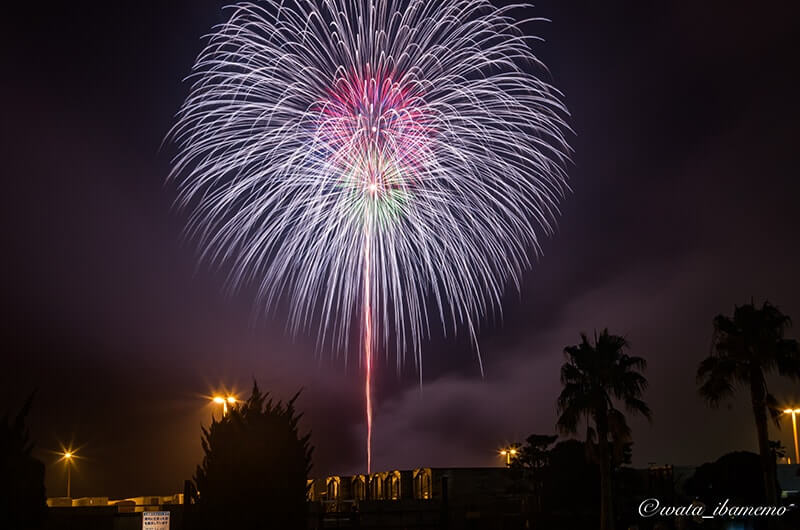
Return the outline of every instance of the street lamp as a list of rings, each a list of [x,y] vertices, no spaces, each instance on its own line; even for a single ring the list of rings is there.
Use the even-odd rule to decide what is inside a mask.
[[[71,499],[71,470],[72,462],[75,457],[75,453],[71,450],[67,450],[62,453],[62,459],[65,463],[67,471],[67,497]]]
[[[516,448],[510,447],[512,448],[503,449],[498,453],[506,458],[506,466],[510,468],[512,458],[516,457],[517,453]]]
[[[227,412],[227,403],[225,399],[223,397],[219,396],[213,396],[212,401],[216,404],[221,404],[223,407],[223,417]]]
[[[232,406],[236,404],[238,400],[234,396],[230,396],[224,397],[217,395],[212,398],[212,401],[216,404],[221,404],[223,408],[223,416],[228,413],[228,407],[229,403]]]
[[[796,415],[800,413],[800,408],[795,408],[793,409],[785,409],[783,414],[791,414],[792,419],[793,431],[794,444],[795,456],[795,464],[800,464],[800,450],[798,450],[798,444],[797,421]]]

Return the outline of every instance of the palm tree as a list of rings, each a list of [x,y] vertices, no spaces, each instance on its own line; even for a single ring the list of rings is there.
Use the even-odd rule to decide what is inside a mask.
[[[697,374],[700,393],[712,407],[716,407],[722,400],[731,396],[736,385],[749,387],[757,434],[767,501],[771,503],[777,502],[776,474],[775,463],[769,444],[767,415],[771,414],[778,425],[777,400],[769,392],[765,376],[777,370],[780,375],[796,380],[800,377],[800,354],[796,340],[783,338],[785,330],[791,326],[791,319],[767,301],[758,309],[751,300],[750,304],[735,307],[733,318],[723,315],[716,316],[713,322],[714,330],[711,355],[701,362]]]
[[[567,434],[575,434],[582,417],[587,419],[587,448],[591,448],[600,469],[601,509],[601,530],[611,530],[614,526],[612,487],[612,472],[615,461],[619,462],[626,447],[630,447],[630,432],[624,413],[616,407],[616,403],[622,403],[627,411],[651,419],[651,410],[641,398],[648,384],[641,372],[647,367],[644,358],[629,355],[624,351],[630,347],[625,338],[609,334],[605,328],[599,336],[595,333],[593,344],[585,334],[581,334],[581,344],[564,348],[567,361],[561,368],[561,379],[563,389],[558,399],[558,411],[560,415],[557,425],[560,431]]]

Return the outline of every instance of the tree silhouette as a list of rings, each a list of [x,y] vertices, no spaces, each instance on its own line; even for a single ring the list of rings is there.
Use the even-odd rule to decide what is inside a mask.
[[[777,461],[778,460],[786,457],[786,449],[780,440],[770,440],[769,443],[770,451],[773,460]]]
[[[34,445],[31,441],[25,423],[34,397],[32,394],[12,422],[8,413],[4,416],[0,424],[0,528],[12,530],[26,530],[40,527],[46,515],[46,500],[44,482],[45,467],[43,463],[31,455]]]
[[[510,493],[523,495],[523,513],[527,528],[557,528],[566,530],[591,528],[599,513],[599,492],[596,486],[599,476],[597,463],[588,456],[585,442],[571,439],[555,442],[557,437],[553,435],[531,435],[512,461],[511,471],[514,482]]]
[[[512,475],[518,484],[518,492],[523,494],[530,498],[528,511],[536,513],[542,512],[543,506],[543,495],[544,485],[550,460],[551,446],[558,440],[556,435],[531,434],[526,440],[526,444],[519,448],[516,457],[511,462]]]
[[[614,466],[626,459],[626,449],[630,449],[631,435],[624,413],[615,406],[615,402],[621,402],[628,412],[651,418],[650,409],[641,398],[647,386],[647,381],[641,373],[646,367],[646,361],[642,358],[625,354],[630,344],[622,337],[609,334],[606,328],[599,336],[595,332],[594,343],[590,342],[586,334],[581,334],[581,344],[564,348],[567,361],[561,368],[561,379],[563,389],[558,399],[558,428],[562,433],[576,433],[581,418],[587,419],[587,450],[591,452],[599,467],[601,501],[600,530],[611,530],[614,526],[612,482],[612,473]]]
[[[197,507],[193,526],[212,529],[237,528],[246,529],[265,528],[288,529],[302,529],[307,527],[307,479],[311,466],[310,434],[298,435],[298,422],[301,416],[296,412],[294,404],[300,392],[286,403],[274,402],[261,392],[254,380],[252,394],[247,401],[238,406],[231,407],[228,413],[218,420],[213,418],[209,429],[203,428],[202,445],[205,455],[202,463],[197,469],[194,479],[198,495]]]
[[[553,510],[557,514],[557,518],[549,528],[561,528],[561,524],[555,524],[561,520],[568,520],[572,514],[584,515],[585,522],[577,527],[584,528],[594,527],[588,522],[596,518],[599,511],[600,498],[599,491],[596,485],[599,480],[599,471],[597,462],[593,459],[588,458],[585,442],[572,439],[559,441],[550,451],[548,470],[544,491],[544,506]]]
[[[710,405],[716,407],[720,402],[733,394],[736,385],[741,385],[749,388],[759,447],[763,480],[767,503],[777,503],[776,472],[775,459],[770,447],[768,435],[768,413],[779,427],[777,400],[769,393],[765,375],[777,371],[780,375],[796,380],[800,378],[800,352],[797,341],[784,338],[785,330],[791,326],[791,319],[767,301],[759,309],[752,303],[735,307],[733,318],[723,315],[716,316],[713,322],[714,330],[711,355],[701,362],[697,374],[700,393]]]
[[[686,493],[693,497],[699,497],[709,508],[724,499],[730,499],[734,504],[753,505],[758,505],[762,503],[765,495],[765,484],[760,480],[761,474],[760,457],[754,453],[741,451],[729,453],[721,457],[717,461],[701,465],[687,481],[684,487]]]

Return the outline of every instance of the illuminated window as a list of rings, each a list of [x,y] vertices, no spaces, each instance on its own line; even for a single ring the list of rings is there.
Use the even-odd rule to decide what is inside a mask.
[[[327,482],[327,496],[328,500],[339,500],[340,494],[340,477],[328,477]]]
[[[400,471],[394,471],[385,479],[386,485],[385,492],[386,490],[387,499],[393,500],[397,500],[401,498],[400,479]]]
[[[380,474],[374,474],[370,479],[370,499],[375,500],[382,500],[384,496],[383,480]]]
[[[315,500],[314,495],[314,491],[313,487],[314,483],[313,479],[307,479],[307,487],[306,485],[307,499],[309,501],[313,501]]]
[[[417,499],[432,499],[432,484],[431,469],[417,469],[414,473],[413,485],[414,487],[414,497]]]
[[[358,501],[366,499],[366,486],[365,479],[363,475],[358,475],[352,479],[352,484],[353,498]]]

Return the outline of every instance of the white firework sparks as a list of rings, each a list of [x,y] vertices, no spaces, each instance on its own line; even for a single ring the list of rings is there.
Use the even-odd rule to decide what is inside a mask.
[[[368,366],[373,347],[396,351],[398,370],[409,352],[422,373],[421,345],[436,320],[447,333],[463,328],[475,339],[477,326],[488,313],[499,313],[502,294],[510,283],[519,289],[521,277],[539,250],[539,237],[552,232],[559,201],[567,187],[564,168],[569,149],[564,136],[566,111],[556,90],[533,72],[543,71],[511,11],[521,6],[498,8],[479,0],[298,0],[293,3],[271,0],[233,5],[229,21],[215,29],[195,65],[190,92],[171,135],[180,148],[172,171],[180,186],[180,203],[191,210],[189,230],[201,243],[204,259],[231,264],[231,287],[256,284],[263,307],[273,308],[281,298],[290,305],[289,324],[292,332],[313,329],[321,341],[346,354],[353,327],[358,326]]]

